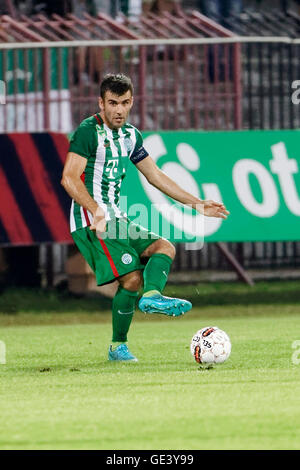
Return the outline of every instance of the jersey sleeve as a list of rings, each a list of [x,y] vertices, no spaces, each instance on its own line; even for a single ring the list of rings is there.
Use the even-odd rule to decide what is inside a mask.
[[[130,156],[130,160],[135,164],[139,163],[141,161],[148,156],[149,156],[149,154],[146,150],[143,145],[143,139],[141,133],[136,129],[135,128],[136,139],[136,143]]]
[[[95,131],[92,127],[84,125],[80,125],[73,134],[70,140],[69,152],[73,152],[87,159],[94,153],[95,149]]]

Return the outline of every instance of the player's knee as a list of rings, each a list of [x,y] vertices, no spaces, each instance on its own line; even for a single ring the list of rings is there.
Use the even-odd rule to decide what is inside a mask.
[[[132,291],[137,291],[142,287],[143,279],[142,275],[140,271],[137,271],[130,273],[122,278],[119,281],[122,287],[127,290]]]
[[[169,241],[168,251],[169,249],[169,253],[168,257],[169,256],[173,259],[175,258],[176,254],[176,249],[174,245],[170,242]]]
[[[174,245],[172,243],[165,239],[161,239],[157,240],[153,243],[143,252],[141,256],[142,258],[144,257],[149,258],[154,254],[164,254],[168,256],[172,259],[174,259],[176,254],[176,250]]]
[[[165,254],[171,258],[174,259],[176,254],[176,249],[174,245],[170,242],[167,240],[162,240],[162,242],[158,252]]]

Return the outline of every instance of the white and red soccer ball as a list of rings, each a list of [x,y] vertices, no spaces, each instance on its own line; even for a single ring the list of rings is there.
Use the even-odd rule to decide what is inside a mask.
[[[215,326],[213,327],[205,327],[197,331],[193,337],[191,341],[190,346],[191,353],[196,361],[201,364],[208,363],[222,363],[227,360],[230,355],[231,351],[231,343],[229,338],[227,334],[222,330]]]

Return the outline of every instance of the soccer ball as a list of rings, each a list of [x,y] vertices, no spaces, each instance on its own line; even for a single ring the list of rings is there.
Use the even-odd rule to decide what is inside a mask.
[[[221,363],[228,359],[230,355],[231,351],[231,343],[229,338],[227,334],[216,326],[212,327],[210,326],[197,331],[193,337],[191,341],[190,346],[191,353],[197,362],[202,364],[205,363]]]

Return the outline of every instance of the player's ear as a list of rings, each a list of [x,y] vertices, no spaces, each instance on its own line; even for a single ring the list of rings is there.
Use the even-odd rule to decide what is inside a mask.
[[[103,109],[104,107],[104,103],[102,98],[101,95],[98,99],[98,104],[100,109]]]

